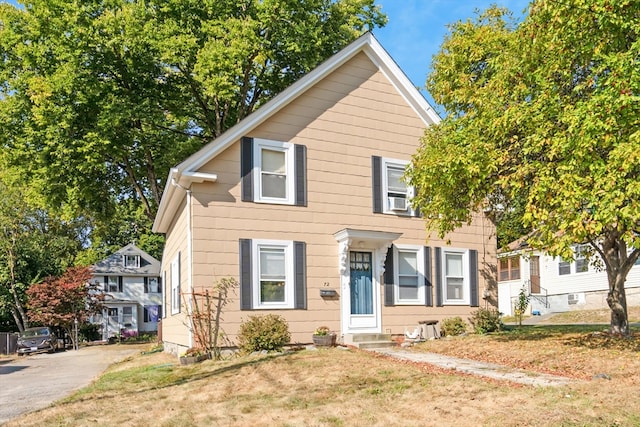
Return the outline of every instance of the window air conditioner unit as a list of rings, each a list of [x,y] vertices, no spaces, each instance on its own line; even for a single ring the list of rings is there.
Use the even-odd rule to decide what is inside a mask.
[[[398,197],[389,197],[389,202],[390,210],[397,211],[407,211],[408,207],[407,200],[406,198]]]

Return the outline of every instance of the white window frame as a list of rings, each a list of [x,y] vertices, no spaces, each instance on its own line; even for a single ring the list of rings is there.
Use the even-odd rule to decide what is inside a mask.
[[[160,278],[157,276],[148,276],[146,280],[147,282],[145,287],[144,285],[144,292],[145,294],[156,293],[160,293]],[[155,291],[152,290],[152,282],[155,282]]]
[[[294,293],[295,289],[294,278],[294,241],[266,240],[252,240],[252,259],[254,264],[252,270],[253,278],[252,282],[253,286],[252,290],[253,304],[253,309],[289,309],[294,308]],[[278,249],[284,249],[285,267],[285,289],[283,302],[272,302],[264,303],[260,301],[260,252],[262,248],[267,249],[271,248]]]
[[[389,168],[399,168],[406,169],[410,162],[406,161],[386,158],[381,158],[382,165],[381,169],[382,177],[381,176],[382,184],[382,197],[383,213],[388,214],[407,216],[415,216],[415,211],[411,206],[411,200],[416,192],[413,187],[407,185],[405,196],[407,203],[407,211],[400,211],[391,209],[389,192],[390,194],[388,175]]]
[[[139,268],[140,266],[140,255],[128,255],[126,254],[122,256],[123,260],[123,267],[126,268]]]
[[[123,306],[122,309],[122,324],[124,327],[131,327],[135,325],[134,318],[134,310],[132,306]],[[126,326],[126,324],[129,324],[129,326]]]
[[[572,273],[571,261],[567,260],[560,256],[558,256],[558,265],[557,263],[558,268],[557,272],[558,276],[564,276],[571,275]],[[563,267],[568,268],[568,272],[563,273],[562,271]]]
[[[295,161],[294,144],[290,143],[254,138],[253,153],[254,164],[253,175],[255,194],[254,201],[258,203],[283,204],[295,205]],[[263,191],[262,186],[262,149],[283,152],[285,156],[286,195],[284,198],[266,197],[262,195]]]
[[[394,283],[396,284],[394,287],[394,305],[425,305],[425,300],[426,296],[425,289],[425,273],[424,269],[425,265],[425,251],[423,246],[405,245],[394,245],[394,249],[393,254],[394,258],[393,262],[394,268]],[[416,254],[416,263],[417,287],[418,291],[416,299],[402,299],[400,296],[400,272],[399,253],[402,252],[412,252]]]
[[[180,301],[180,268],[179,255],[177,255],[171,263],[170,267],[171,283],[171,314],[174,315],[180,313],[181,306]]]
[[[107,276],[107,282],[105,291],[108,293],[120,293],[120,281],[119,276]]]
[[[469,257],[469,251],[465,249],[443,248],[442,250],[441,263],[441,271],[442,277],[441,283],[442,289],[441,289],[443,305],[470,305],[470,295],[471,291],[470,284]],[[447,257],[448,254],[462,255],[462,273],[463,283],[462,287],[464,295],[462,299],[449,299],[447,291],[447,273],[446,269]]]

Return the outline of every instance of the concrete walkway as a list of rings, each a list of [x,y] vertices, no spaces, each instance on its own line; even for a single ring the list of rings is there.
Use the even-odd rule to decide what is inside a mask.
[[[394,348],[380,348],[370,350],[377,353],[386,355],[395,358],[420,363],[428,363],[442,368],[454,370],[470,374],[501,380],[509,381],[521,384],[543,387],[552,386],[565,386],[569,384],[579,382],[579,380],[558,376],[534,372],[529,372],[489,363],[457,358],[433,353],[429,353],[417,352]]]

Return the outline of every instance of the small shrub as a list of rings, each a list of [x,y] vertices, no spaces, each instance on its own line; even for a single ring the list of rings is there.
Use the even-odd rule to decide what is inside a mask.
[[[98,324],[84,323],[79,326],[79,337],[80,341],[88,342],[100,340],[102,338],[100,333]]]
[[[249,319],[241,324],[238,337],[240,349],[246,353],[265,350],[268,351],[277,351],[282,349],[284,345],[290,342],[290,334],[287,321],[281,316],[271,314],[263,316],[250,316]]]
[[[471,313],[472,315],[469,320],[476,333],[481,334],[500,331],[503,325],[501,318],[501,313],[496,309],[479,308],[479,309]]]
[[[441,328],[441,332],[443,336],[454,336],[464,334],[467,330],[467,325],[461,317],[457,316],[451,318],[447,318],[442,321]]]

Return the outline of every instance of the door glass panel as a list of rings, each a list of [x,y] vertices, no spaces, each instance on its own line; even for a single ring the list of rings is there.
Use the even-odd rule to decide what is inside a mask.
[[[358,315],[369,314],[373,314],[373,292],[371,264],[372,254],[367,252],[350,252],[350,292],[351,314]]]

